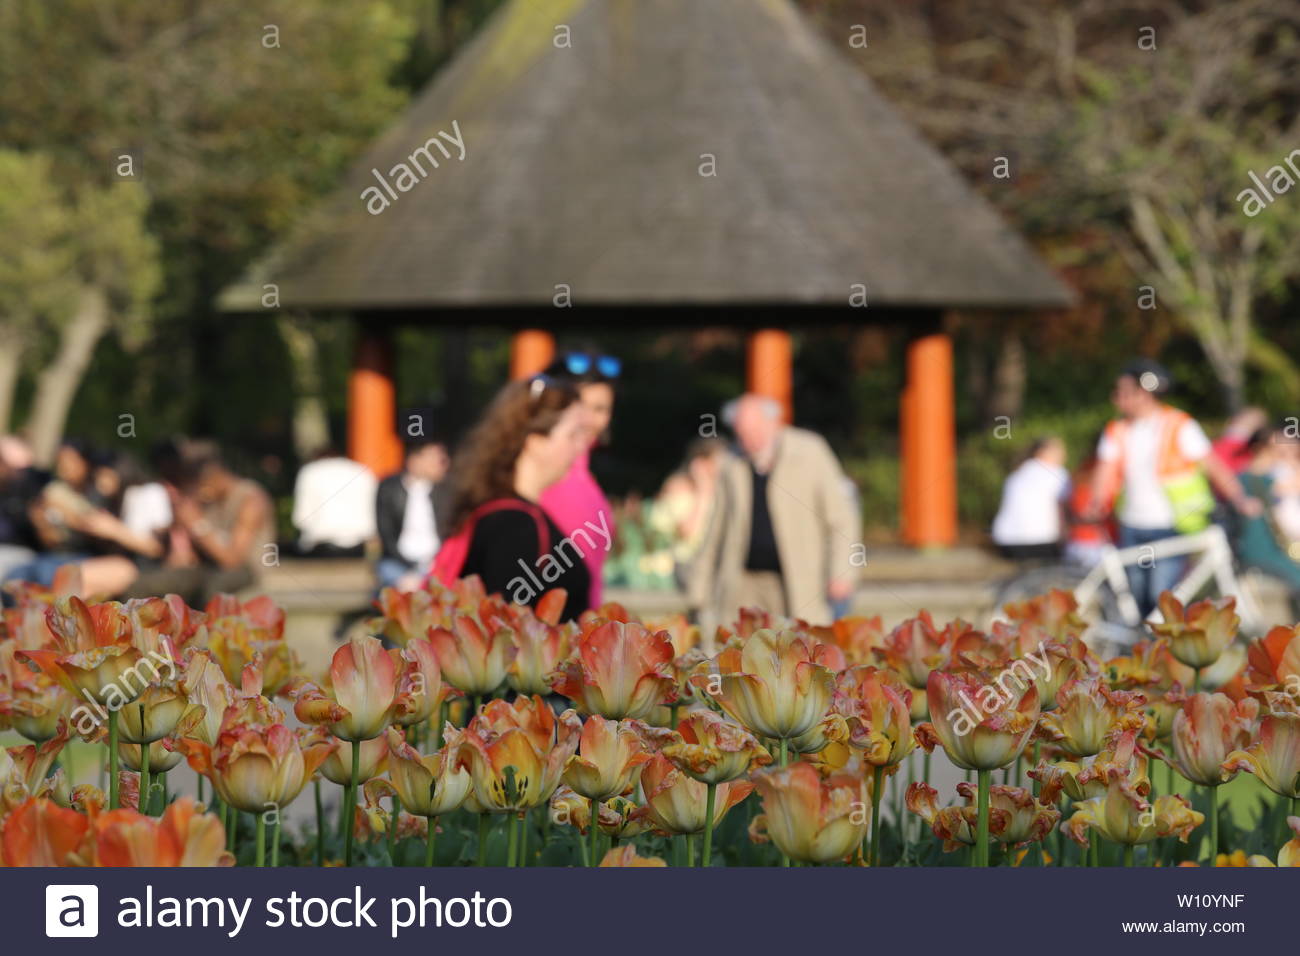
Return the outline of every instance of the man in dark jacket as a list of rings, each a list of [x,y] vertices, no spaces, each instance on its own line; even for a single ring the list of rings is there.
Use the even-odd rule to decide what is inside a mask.
[[[381,555],[375,569],[379,586],[409,590],[417,586],[430,567],[440,545],[445,529],[440,524],[447,514],[445,478],[450,464],[446,447],[441,441],[427,440],[407,445],[403,470],[380,481],[376,495],[376,523],[381,545]]]

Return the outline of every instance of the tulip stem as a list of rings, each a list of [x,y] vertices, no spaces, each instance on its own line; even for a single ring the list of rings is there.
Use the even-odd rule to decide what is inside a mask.
[[[981,769],[978,772],[977,819],[976,848],[977,866],[984,867],[989,866],[989,817],[991,770]]]
[[[118,714],[117,710],[110,710],[108,714],[109,742],[109,810],[119,809],[119,796],[118,765],[119,758],[118,749],[119,743]]]
[[[145,743],[140,745],[141,750],[140,791],[138,802],[138,811],[145,815],[150,815],[151,809],[151,802],[150,744]],[[143,707],[141,707],[141,720],[143,726]]]
[[[315,847],[315,864],[318,868],[323,866],[325,837],[324,830],[324,811],[322,798],[320,777],[316,777],[313,781],[315,809],[317,825]]]
[[[711,855],[715,812],[717,783],[709,782],[707,786],[706,809],[706,816],[701,861],[701,867],[708,868],[711,864]]]
[[[239,811],[232,805],[230,805],[228,816],[229,823],[227,829],[227,850],[233,854],[236,846],[236,838],[239,815]]]
[[[520,814],[520,843],[518,865],[528,867],[529,825],[530,821],[529,817],[530,811],[526,810]]]
[[[440,751],[444,744],[444,730],[448,715],[449,707],[449,701],[444,699],[439,705],[438,720],[436,731],[436,746],[435,751]]]
[[[1134,858],[1135,848],[1133,844],[1125,844],[1123,851],[1123,866],[1130,869],[1134,864]]]
[[[779,746],[779,766],[783,767],[787,766],[788,760],[788,740],[785,738],[781,738]]]
[[[202,775],[198,775],[197,780],[197,795],[196,799],[199,804],[204,804],[204,778]]]
[[[518,821],[513,814],[507,813],[506,820],[508,835],[508,842],[506,867],[517,867],[518,838]]]
[[[685,836],[686,858],[686,868],[693,868],[695,864],[695,839],[694,834],[688,834]]]
[[[1209,865],[1213,867],[1217,855],[1219,842],[1218,797],[1218,786],[1210,786],[1209,791],[1209,820],[1210,824],[1209,843]]]
[[[400,796],[394,795],[392,799],[392,810],[388,838],[388,848],[391,865],[396,865],[396,844],[398,824],[400,820],[401,806]]]
[[[1199,693],[1201,685],[1201,668],[1197,667],[1195,670],[1193,684],[1193,693]]]
[[[880,807],[882,795],[884,774],[884,766],[873,766],[873,780],[872,799],[869,866],[879,867],[880,839]]]
[[[270,864],[273,869],[279,866],[280,844],[280,837],[281,823],[277,807],[275,821],[271,828],[270,841]]]
[[[265,864],[266,826],[265,813],[257,813],[255,816],[256,835],[255,844],[255,867],[262,868]]]
[[[434,866],[437,825],[437,817],[429,817],[425,853],[425,867],[430,868]]]
[[[345,866],[352,866],[353,860],[354,832],[355,828],[354,821],[356,806],[358,780],[360,775],[360,741],[351,741],[351,772],[346,797],[347,810],[345,824]]]
[[[479,815],[477,833],[478,831],[478,840],[476,865],[481,868],[486,866],[487,848],[488,836],[490,824],[490,817],[486,811]]]
[[[1089,841],[1087,867],[1099,867],[1100,863],[1100,852],[1098,840],[1095,830],[1089,829]]]
[[[588,867],[596,867],[598,862],[597,857],[599,828],[598,823],[598,813],[601,803],[594,798],[590,798],[589,842]]]

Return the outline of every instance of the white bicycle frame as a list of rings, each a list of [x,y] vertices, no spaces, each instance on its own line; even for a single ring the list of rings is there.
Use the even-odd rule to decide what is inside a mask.
[[[1122,549],[1107,546],[1100,561],[1073,592],[1081,610],[1090,609],[1103,585],[1108,583],[1116,596],[1118,608],[1126,626],[1136,630],[1142,622],[1139,608],[1128,583],[1126,567],[1178,556],[1198,554],[1199,558],[1192,562],[1184,576],[1173,589],[1174,596],[1184,604],[1194,598],[1213,579],[1221,595],[1234,595],[1237,599],[1236,610],[1247,633],[1258,633],[1262,614],[1250,591],[1241,587],[1234,568],[1233,554],[1226,535],[1220,526],[1213,525],[1198,534],[1176,536]],[[1158,608],[1148,616],[1147,621],[1159,621],[1162,617]]]

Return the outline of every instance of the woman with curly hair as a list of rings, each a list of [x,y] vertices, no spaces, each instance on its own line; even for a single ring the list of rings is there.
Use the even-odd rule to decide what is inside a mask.
[[[568,593],[562,619],[574,619],[589,606],[590,575],[582,556],[587,545],[575,535],[567,539],[538,503],[544,491],[564,476],[585,447],[588,430],[576,389],[570,384],[543,374],[525,381],[510,383],[499,393],[454,459],[451,527],[461,546],[441,555],[434,569],[441,579],[479,575],[490,593],[499,593],[516,603],[534,605],[546,591],[561,587]],[[464,557],[458,568],[448,566],[459,559],[462,548]]]

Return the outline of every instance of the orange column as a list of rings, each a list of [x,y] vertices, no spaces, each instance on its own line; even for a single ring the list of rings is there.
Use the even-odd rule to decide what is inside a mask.
[[[513,335],[510,364],[510,379],[515,380],[523,379],[541,372],[552,363],[555,353],[555,337],[549,332],[537,329],[523,329]]]
[[[903,466],[904,538],[910,544],[920,547],[946,547],[956,543],[957,524],[956,446],[952,340],[944,333],[920,336],[910,343],[907,354],[907,392],[904,399],[903,428],[903,449],[907,459]]]
[[[393,344],[389,330],[359,327],[348,387],[348,453],[351,458],[367,466],[378,475],[385,475],[397,470],[402,464],[403,451],[401,441],[396,431],[396,392],[393,374]]]
[[[778,400],[784,409],[784,419],[788,424],[792,419],[793,388],[792,377],[793,360],[791,336],[787,331],[776,329],[760,329],[749,334],[747,346],[747,391]]]

